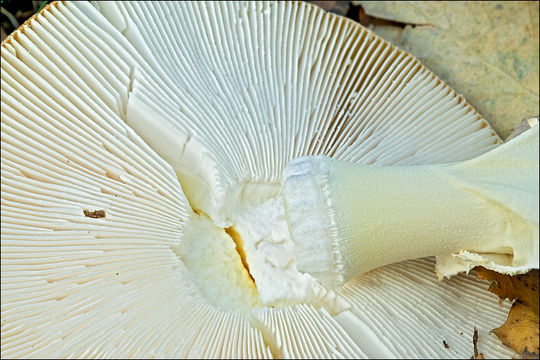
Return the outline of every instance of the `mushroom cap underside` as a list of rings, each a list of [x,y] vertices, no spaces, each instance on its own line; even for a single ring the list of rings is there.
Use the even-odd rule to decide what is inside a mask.
[[[484,119],[457,94],[415,59],[355,23],[305,3],[281,2],[141,2],[111,3],[54,2],[2,43],[2,155],[2,270],[1,357],[375,357],[462,357],[470,355],[470,335],[475,326],[481,330],[480,350],[496,358],[513,356],[489,331],[504,321],[508,304],[499,309],[496,298],[486,292],[487,284],[464,275],[439,283],[433,273],[433,259],[421,259],[386,266],[356,278],[335,294],[322,294],[315,300],[282,307],[250,306],[234,311],[211,302],[190,275],[190,268],[175,251],[198,212],[203,212],[216,224],[225,227],[235,206],[249,201],[260,202],[276,194],[283,167],[296,156],[321,155],[368,164],[417,164],[465,160],[486,152],[501,142]],[[245,290],[231,286],[231,298]]]

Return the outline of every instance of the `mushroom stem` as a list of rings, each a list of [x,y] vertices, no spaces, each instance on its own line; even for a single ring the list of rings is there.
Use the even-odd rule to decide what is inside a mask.
[[[399,261],[437,255],[437,270],[439,277],[452,275],[477,264],[508,274],[523,273],[534,267],[538,268],[538,125],[529,130],[510,141],[476,158],[458,163],[415,166],[384,166],[364,165],[334,160],[324,157],[305,157],[294,160],[285,170],[283,193],[291,236],[294,243],[298,270],[309,273],[329,287],[335,287],[357,275],[378,267]]]

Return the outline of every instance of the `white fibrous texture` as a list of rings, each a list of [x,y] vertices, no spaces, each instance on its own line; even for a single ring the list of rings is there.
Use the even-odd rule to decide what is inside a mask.
[[[293,243],[290,237],[282,197],[270,198],[270,199],[259,205],[247,207],[234,214],[234,228],[240,238],[243,242],[243,246],[249,266],[249,271],[256,282],[260,300],[263,304],[272,305],[285,305],[289,302],[298,302],[298,300],[307,300],[314,296],[313,291],[315,285],[314,280],[310,275],[298,273],[295,263]]]
[[[1,63],[1,233],[1,358],[209,357],[238,358],[307,357],[321,358],[406,357],[470,357],[473,326],[480,329],[480,349],[488,357],[509,357],[513,354],[488,331],[504,321],[509,304],[497,307],[498,298],[486,294],[487,284],[462,275],[439,283],[433,273],[434,259],[417,260],[386,266],[352,280],[339,292],[328,291],[313,278],[297,271],[280,195],[281,170],[295,157],[317,154],[364,164],[426,164],[467,160],[494,148],[500,141],[485,121],[464,100],[416,60],[355,23],[302,2],[58,2],[46,8],[2,44]]]
[[[480,266],[508,275],[524,274],[533,269],[538,269],[538,176],[538,125],[508,142],[474,159],[448,164],[436,164],[409,166],[375,166],[341,161],[322,156],[303,157],[293,160],[284,171],[283,197],[288,211],[287,216],[293,240],[298,269],[313,275],[324,284],[333,288],[355,276],[384,265],[406,260],[436,255],[437,261],[436,271],[441,279]]]

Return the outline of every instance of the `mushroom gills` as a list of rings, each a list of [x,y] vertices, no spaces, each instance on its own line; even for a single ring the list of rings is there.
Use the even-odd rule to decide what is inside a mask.
[[[2,358],[162,357],[297,358],[412,356],[439,357],[448,353],[434,346],[444,334],[459,358],[468,355],[468,343],[458,332],[481,322],[488,329],[505,320],[505,305],[498,311],[497,299],[482,295],[478,288],[488,286],[463,276],[449,284],[433,282],[433,260],[427,259],[395,264],[354,279],[337,293],[316,285],[312,299],[292,306],[256,306],[264,284],[254,286],[226,229],[239,233],[251,273],[258,267],[250,259],[248,230],[242,223],[255,214],[239,215],[278,197],[283,167],[296,156],[322,154],[358,163],[417,164],[468,159],[495,147],[499,140],[484,120],[464,100],[415,59],[358,25],[303,2],[54,2],[2,44],[2,218]],[[203,249],[215,253],[226,253],[230,263],[211,265],[234,277],[217,277],[229,282],[206,281],[219,273],[204,273],[205,258],[180,258]],[[492,357],[512,356],[496,338],[481,335]],[[105,218],[85,217],[83,210],[105,210]],[[228,283],[230,295],[221,302],[216,297]],[[345,320],[350,311],[365,327]],[[148,124],[136,124],[137,111]],[[376,337],[370,348],[361,341]],[[403,298],[403,288],[415,296]],[[423,301],[423,307],[414,306],[417,298]]]
[[[280,183],[248,180],[237,181],[230,187],[223,184],[227,177],[216,164],[213,155],[216,150],[204,145],[193,136],[166,120],[152,107],[146,104],[136,90],[139,85],[135,80],[128,102],[125,121],[166,161],[174,168],[182,189],[195,214],[187,225],[182,245],[174,249],[190,270],[194,280],[202,290],[212,303],[231,309],[245,309],[261,305],[281,306],[297,304],[312,299],[314,280],[310,275],[300,274],[296,268],[283,202]],[[245,303],[239,299],[239,294],[249,294]],[[254,279],[250,283],[243,275],[239,277],[238,272],[246,274]],[[240,251],[232,251],[234,245],[242,244]],[[254,281],[258,291],[251,289]],[[237,294],[230,289],[241,289]],[[216,267],[211,271],[207,269],[212,266]],[[245,261],[247,266],[239,265]],[[259,299],[253,299],[258,293]],[[209,276],[210,272],[217,276]],[[224,295],[228,291],[231,295]]]

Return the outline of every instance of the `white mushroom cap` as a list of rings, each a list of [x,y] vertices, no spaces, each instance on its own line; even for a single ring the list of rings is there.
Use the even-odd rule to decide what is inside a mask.
[[[484,153],[500,141],[485,121],[457,94],[414,59],[357,24],[304,3],[274,2],[183,2],[97,3],[67,2],[50,5],[1,44],[2,196],[1,357],[357,357],[376,356],[465,357],[471,352],[469,336],[474,326],[480,327],[482,352],[492,357],[512,356],[488,331],[504,320],[508,306],[496,307],[497,299],[484,291],[487,285],[463,276],[440,284],[433,275],[432,259],[410,261],[381,268],[353,280],[337,295],[315,285],[313,298],[282,307],[263,306],[225,228],[235,224],[237,211],[258,205],[279,194],[282,168],[294,157],[319,154],[361,163],[410,164],[458,161]],[[444,350],[442,340],[452,347]]]

